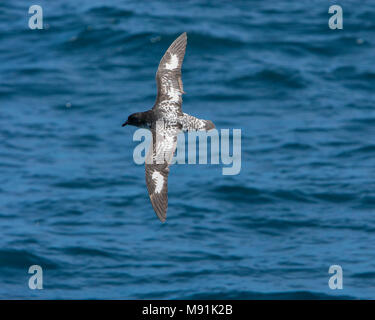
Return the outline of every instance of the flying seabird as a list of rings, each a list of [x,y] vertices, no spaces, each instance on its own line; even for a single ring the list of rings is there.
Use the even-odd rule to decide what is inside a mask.
[[[181,78],[181,68],[185,53],[187,41],[186,31],[178,37],[170,46],[162,58],[156,73],[157,91],[157,96],[154,106],[148,111],[131,114],[122,126],[131,125],[138,127],[147,128],[151,130],[153,139],[147,154],[145,163],[146,181],[149,196],[154,210],[161,221],[165,223],[168,204],[168,184],[169,164],[170,164],[177,145],[177,134],[183,131],[209,130],[215,128],[213,121],[199,119],[182,112],[182,103],[183,85]]]

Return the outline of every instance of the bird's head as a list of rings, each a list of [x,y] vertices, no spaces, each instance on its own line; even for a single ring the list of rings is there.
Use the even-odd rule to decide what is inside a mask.
[[[123,127],[127,125],[131,125],[135,126],[140,127],[142,126],[144,121],[143,116],[141,112],[137,112],[139,113],[134,113],[130,115],[129,116],[126,122],[123,123],[122,126]]]

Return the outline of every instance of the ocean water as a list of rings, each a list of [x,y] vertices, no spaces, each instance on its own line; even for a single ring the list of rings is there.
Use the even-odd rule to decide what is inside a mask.
[[[173,1],[37,1],[43,8],[44,30],[30,30],[28,9],[33,1],[0,1],[0,298],[5,299],[298,299],[375,299],[375,96],[374,40],[375,36],[375,3],[371,1]],[[239,175],[222,176],[223,165],[173,165],[169,178],[169,205],[167,221],[164,225],[157,218],[149,201],[144,178],[144,167],[133,162],[135,128],[120,128],[128,114],[153,107],[156,90],[154,76],[160,58],[173,40],[185,30],[189,37],[183,69],[184,97],[183,111],[199,117],[212,120],[218,129],[242,129],[242,168]],[[328,26],[328,7],[335,3],[343,6],[344,30],[331,30]],[[30,290],[28,268],[35,264],[43,267],[43,290]],[[343,290],[331,290],[328,285],[330,265],[340,265],[343,270]]]

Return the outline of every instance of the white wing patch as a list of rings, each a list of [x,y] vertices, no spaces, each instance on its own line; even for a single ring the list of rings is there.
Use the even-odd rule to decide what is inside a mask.
[[[160,193],[162,191],[164,182],[164,178],[158,171],[154,171],[152,175],[152,178],[155,183],[155,193]]]
[[[171,58],[169,62],[170,63],[166,63],[165,66],[166,69],[171,70],[176,69],[178,66],[178,58],[176,54],[171,54]]]

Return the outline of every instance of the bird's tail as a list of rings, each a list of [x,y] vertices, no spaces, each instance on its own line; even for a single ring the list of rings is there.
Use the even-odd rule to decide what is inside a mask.
[[[215,128],[215,126],[213,122],[209,120],[198,119],[198,118],[192,116],[185,113],[184,114],[181,120],[182,128],[183,131],[198,131],[203,130],[207,131]]]

